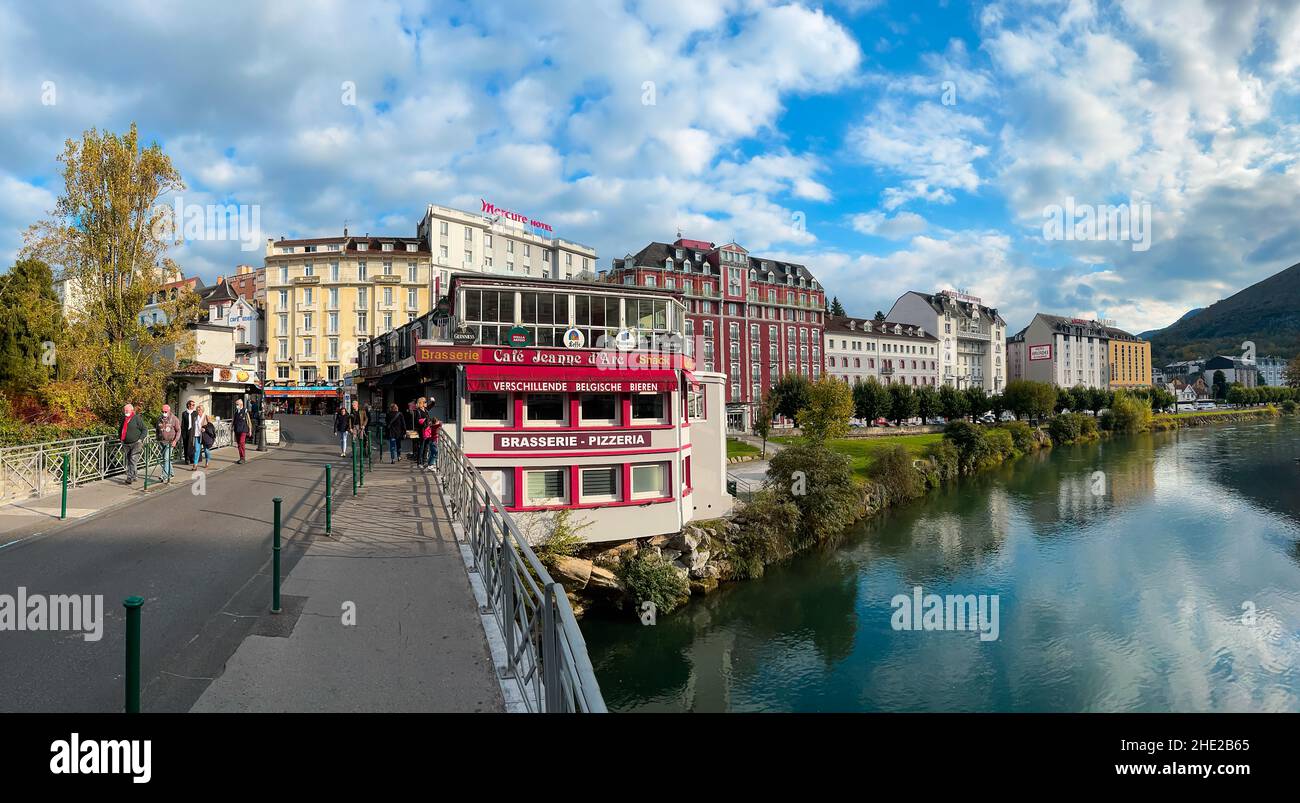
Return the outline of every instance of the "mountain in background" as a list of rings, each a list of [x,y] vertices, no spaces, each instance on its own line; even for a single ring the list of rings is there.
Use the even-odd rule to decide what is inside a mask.
[[[1138,334],[1137,337],[1144,340],[1151,340],[1153,336],[1170,327],[1163,327],[1165,328],[1148,330]],[[1200,312],[1206,308],[1196,308],[1187,312],[1171,325],[1172,326],[1182,322]]]
[[[1300,264],[1296,264],[1200,311],[1193,311],[1168,327],[1151,333],[1153,366],[1159,367],[1174,361],[1212,356],[1216,354],[1240,355],[1243,341],[1255,342],[1257,356],[1277,355],[1290,359],[1300,352]]]

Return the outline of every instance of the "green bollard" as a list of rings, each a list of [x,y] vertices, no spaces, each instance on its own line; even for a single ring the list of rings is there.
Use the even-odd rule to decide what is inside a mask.
[[[357,464],[355,447],[352,454],[352,484],[353,496],[357,496],[357,473],[356,466]]]
[[[359,478],[359,483],[362,488],[364,488],[365,458],[365,454],[363,449],[358,449],[357,452],[357,460],[356,460]]]
[[[70,462],[69,455],[65,453],[62,459],[62,493],[61,512],[60,519],[66,519],[67,503],[68,488],[70,469]]]
[[[281,497],[273,497],[274,509],[273,550],[273,597],[271,613],[276,614],[281,613],[281,581],[280,577],[281,557]]]
[[[144,458],[145,456],[144,472],[143,489],[147,492],[149,485],[149,470],[150,466],[149,459],[149,449],[147,441],[145,441],[143,446]]]
[[[326,521],[326,535],[331,534],[332,520],[332,493],[331,466],[326,463],[325,470],[325,499]]]
[[[125,696],[125,713],[140,713],[140,659],[141,637],[140,616],[144,598],[137,596],[127,597],[123,602],[126,612]]]

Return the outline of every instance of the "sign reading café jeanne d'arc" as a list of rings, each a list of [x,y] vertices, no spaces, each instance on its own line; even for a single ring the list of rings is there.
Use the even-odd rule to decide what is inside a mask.
[[[515,349],[508,347],[444,345],[421,341],[416,344],[416,361],[422,363],[486,364],[501,365],[648,369],[653,368],[694,370],[695,363],[691,357],[678,353],[616,352],[592,350],[536,349]]]

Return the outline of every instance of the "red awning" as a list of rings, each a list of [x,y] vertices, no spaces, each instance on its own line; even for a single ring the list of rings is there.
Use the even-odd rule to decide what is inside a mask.
[[[617,392],[671,392],[678,388],[677,372],[666,369],[633,369],[559,368],[528,366],[466,365],[465,370],[469,391],[554,393],[565,392],[610,393]]]
[[[698,378],[693,372],[684,370],[683,374],[691,388],[697,388],[702,384]]]

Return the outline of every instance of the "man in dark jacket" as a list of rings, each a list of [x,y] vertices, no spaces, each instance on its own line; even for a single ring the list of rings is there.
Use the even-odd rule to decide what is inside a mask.
[[[192,399],[186,402],[185,408],[180,416],[182,441],[184,462],[189,465],[193,460],[195,435],[195,403]]]
[[[232,424],[234,437],[238,448],[239,456],[237,464],[242,464],[246,462],[246,454],[245,449],[247,440],[252,431],[252,422],[251,417],[245,408],[242,399],[236,399]]]
[[[133,484],[137,477],[136,463],[143,448],[147,430],[142,418],[136,412],[132,404],[128,403],[123,407],[123,421],[119,429],[119,439],[123,446],[123,457],[126,475],[125,484],[129,485]]]

